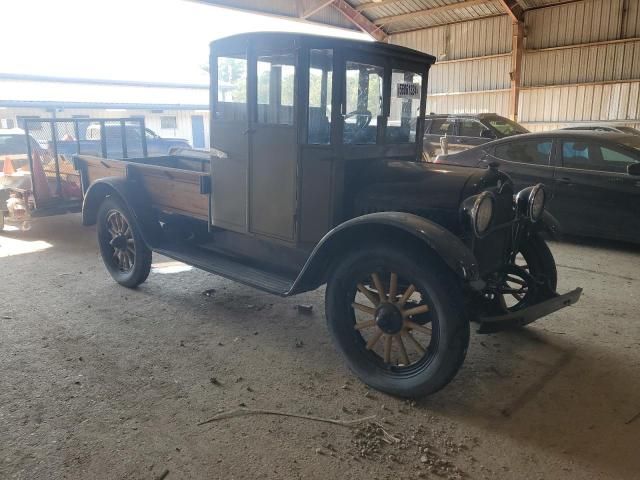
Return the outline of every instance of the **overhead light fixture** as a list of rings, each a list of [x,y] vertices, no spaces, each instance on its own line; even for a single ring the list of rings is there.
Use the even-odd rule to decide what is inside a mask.
[[[104,110],[108,112],[124,112],[127,110],[123,108],[108,108]]]

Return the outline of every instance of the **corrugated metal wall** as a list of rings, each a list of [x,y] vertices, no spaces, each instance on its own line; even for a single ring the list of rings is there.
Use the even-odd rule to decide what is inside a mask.
[[[640,79],[640,0],[585,0],[531,10],[525,13],[525,52],[523,56],[519,116],[519,120],[533,130],[554,128],[572,123],[601,121],[631,124],[640,123],[640,102],[638,102]],[[512,28],[510,19],[506,15],[392,35],[389,41],[433,54],[441,61],[433,67],[430,82],[429,111],[440,113],[472,113],[492,111],[507,116],[509,112]]]

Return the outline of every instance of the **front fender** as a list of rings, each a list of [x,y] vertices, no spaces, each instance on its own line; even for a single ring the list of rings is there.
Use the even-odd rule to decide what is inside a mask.
[[[412,214],[400,212],[378,212],[357,217],[344,222],[327,233],[316,246],[288,294],[295,294],[314,289],[324,283],[332,260],[344,252],[345,247],[353,246],[357,248],[362,242],[386,232],[397,233],[420,241],[435,254],[461,279],[466,282],[472,282],[479,279],[478,263],[473,253],[458,237],[439,225],[422,217]]]
[[[98,210],[106,197],[115,197],[126,207],[148,246],[152,249],[159,244],[162,237],[162,232],[148,195],[144,187],[135,180],[128,179],[124,177],[105,177],[96,181],[88,188],[83,202],[82,217],[83,226],[94,225],[97,221]]]
[[[538,232],[544,232],[548,234],[552,240],[560,240],[562,236],[562,230],[561,225],[558,221],[552,214],[545,210],[543,213],[542,219],[533,225],[532,230]]]

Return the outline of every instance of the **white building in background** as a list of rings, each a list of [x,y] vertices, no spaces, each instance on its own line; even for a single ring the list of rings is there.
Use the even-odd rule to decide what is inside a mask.
[[[21,127],[23,118],[105,118],[144,117],[146,126],[162,137],[187,139],[194,148],[209,148],[209,98],[208,85],[69,78],[0,73],[0,128]]]

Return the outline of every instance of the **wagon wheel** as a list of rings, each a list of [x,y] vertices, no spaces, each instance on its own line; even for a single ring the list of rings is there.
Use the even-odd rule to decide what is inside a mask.
[[[388,367],[407,367],[415,364],[428,355],[432,347],[433,333],[428,316],[430,308],[426,302],[426,295],[418,290],[414,284],[408,284],[398,277],[398,273],[392,272],[386,275],[373,272],[368,278],[357,284],[357,293],[351,305],[356,317],[355,330],[359,332],[366,344],[366,348],[377,354]]]
[[[148,276],[150,271],[152,255],[131,215],[129,209],[120,201],[114,198],[108,198],[103,201],[98,213],[97,231],[100,250],[105,266],[113,278],[117,282],[126,287],[133,288],[144,282]]]
[[[461,291],[450,270],[436,258],[430,259],[424,252],[380,246],[373,246],[349,253],[330,276],[326,292],[326,311],[329,330],[351,369],[367,384],[382,391],[406,397],[415,397],[430,394],[445,386],[453,377],[463,362],[469,339],[469,324],[461,312]]]
[[[110,210],[107,214],[106,222],[108,231],[111,236],[109,243],[112,249],[112,260],[115,268],[122,272],[129,272],[135,263],[135,242],[131,228],[125,216],[119,210]]]

